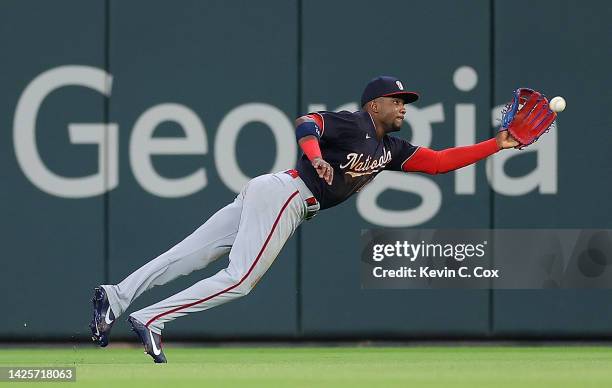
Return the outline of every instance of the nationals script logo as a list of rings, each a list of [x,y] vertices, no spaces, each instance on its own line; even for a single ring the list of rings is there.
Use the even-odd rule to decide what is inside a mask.
[[[370,154],[365,160],[363,160],[364,154],[351,153],[347,155],[347,160],[346,164],[342,164],[338,167],[342,169],[349,168],[345,173],[353,177],[368,175],[381,171],[392,159],[390,151],[383,148],[383,155],[377,159],[372,159]]]

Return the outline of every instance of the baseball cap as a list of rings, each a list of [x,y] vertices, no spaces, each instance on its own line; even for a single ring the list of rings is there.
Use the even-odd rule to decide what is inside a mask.
[[[362,94],[361,101],[361,105],[362,107],[368,102],[376,98],[385,96],[386,97],[399,97],[403,99],[405,103],[412,103],[418,100],[419,96],[416,92],[406,91],[401,81],[397,78],[390,76],[380,76],[371,80],[366,86]]]

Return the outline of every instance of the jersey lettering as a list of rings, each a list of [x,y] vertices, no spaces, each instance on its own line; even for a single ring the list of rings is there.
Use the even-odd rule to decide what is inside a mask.
[[[368,112],[362,111],[353,112],[343,111],[339,112],[317,112],[309,115],[322,130],[319,143],[323,158],[334,168],[334,177],[332,185],[328,185],[324,180],[319,177],[308,158],[304,155],[299,159],[296,167],[305,183],[319,201],[322,209],[328,208],[343,202],[370,182],[376,175],[384,170],[402,171],[401,164],[406,160],[416,151],[417,147],[402,139],[386,135],[378,140],[373,121]]]

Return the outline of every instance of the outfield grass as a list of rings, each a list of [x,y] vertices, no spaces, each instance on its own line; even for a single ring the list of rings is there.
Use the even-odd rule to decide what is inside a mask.
[[[77,366],[77,382],[60,385],[114,388],[126,386],[131,388],[165,386],[170,388],[185,387],[308,387],[318,386],[341,387],[553,387],[612,387],[612,347],[557,346],[547,347],[482,346],[388,347],[310,347],[184,348],[167,345],[165,351],[170,364],[156,365],[138,348],[113,348],[112,344],[107,349],[98,349],[85,346],[64,348],[26,349],[21,348],[0,350],[0,366]],[[17,387],[26,387],[25,383],[11,384]],[[36,382],[36,387],[45,386]]]

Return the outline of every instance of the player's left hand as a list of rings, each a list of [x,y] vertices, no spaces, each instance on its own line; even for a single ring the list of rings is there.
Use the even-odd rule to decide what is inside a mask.
[[[507,130],[503,130],[503,131],[498,132],[496,136],[496,141],[500,149],[505,149],[518,147],[520,143],[515,139],[511,136]]]
[[[333,167],[323,159],[319,157],[312,160],[312,165],[318,173],[319,177],[325,180],[328,185],[331,185],[333,180]]]

